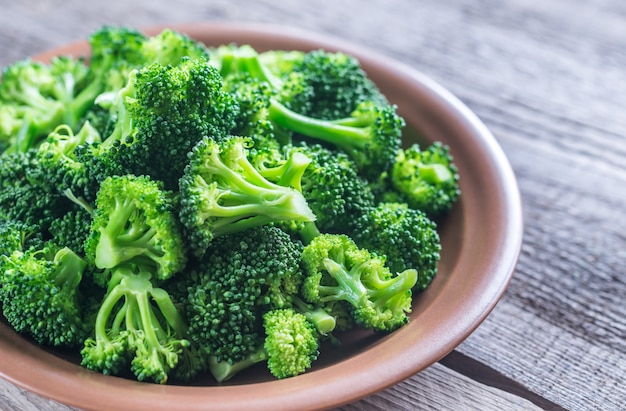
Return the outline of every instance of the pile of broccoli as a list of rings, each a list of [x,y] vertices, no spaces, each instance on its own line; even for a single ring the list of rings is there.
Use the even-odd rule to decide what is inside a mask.
[[[259,52],[248,45],[206,46],[170,29],[149,37],[131,28],[106,26],[89,36],[89,59],[60,56],[47,63],[23,60],[3,69],[0,85],[0,303],[4,320],[17,332],[44,346],[75,350],[86,369],[158,383],[190,381],[207,372],[221,383],[256,364],[263,364],[274,378],[292,377],[308,371],[325,348],[341,342],[342,333],[357,328],[388,334],[408,323],[413,297],[427,288],[437,273],[441,247],[437,226],[460,196],[458,174],[448,147],[438,142],[423,146],[402,144],[404,119],[365,73],[356,59],[342,52],[278,50]]]

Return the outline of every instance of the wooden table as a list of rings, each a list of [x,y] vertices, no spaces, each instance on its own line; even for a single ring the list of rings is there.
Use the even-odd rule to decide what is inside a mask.
[[[345,410],[531,410],[535,409],[618,410],[626,405],[626,105],[626,3],[620,0],[509,0],[337,1],[249,0],[236,2],[227,0],[62,0],[0,0],[0,66],[71,41],[81,40],[105,23],[137,26],[195,21],[253,21],[289,24],[341,37],[377,49],[418,69],[442,84],[473,109],[494,133],[514,168],[522,192],[525,224],[524,243],[516,273],[504,297],[484,323],[452,353],[428,369],[380,393],[341,408]],[[69,410],[64,406],[24,391],[8,383],[0,381],[0,410]]]

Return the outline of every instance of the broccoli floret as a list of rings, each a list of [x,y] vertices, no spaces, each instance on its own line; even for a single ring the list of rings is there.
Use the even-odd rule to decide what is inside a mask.
[[[32,226],[37,226],[43,233],[49,228],[50,223],[66,212],[71,203],[61,194],[50,190],[43,181],[39,179],[41,168],[35,149],[31,149],[26,152],[5,153],[0,156],[0,219],[20,221]]]
[[[344,153],[331,150],[319,144],[301,142],[295,145],[286,146],[282,149],[289,153],[300,153],[310,158],[311,162],[304,171],[301,180],[301,191],[311,209],[316,216],[315,224],[319,231],[330,233],[347,233],[351,231],[354,223],[364,211],[375,205],[374,196],[366,180],[361,177],[354,162]],[[276,150],[263,150],[252,155],[252,160],[263,175],[269,179],[277,179],[272,173],[284,160],[284,156],[275,154]],[[303,238],[304,243],[308,242],[307,238]]]
[[[397,201],[405,202],[413,208],[420,209],[432,218],[437,218],[448,212],[460,196],[459,182],[459,174],[448,147],[440,142],[436,142],[422,150],[419,145],[414,144],[407,148],[399,150],[390,174],[391,186],[397,195]]]
[[[421,211],[409,207],[404,203],[380,203],[357,219],[352,237],[359,246],[386,258],[386,264],[392,272],[400,272],[411,268],[417,270],[418,278],[415,289],[420,291],[425,289],[436,275],[438,263],[440,259],[441,244],[437,230],[436,223]]]
[[[263,332],[258,341],[259,347],[244,358],[236,362],[220,361],[215,357],[209,358],[209,370],[218,383],[225,382],[244,370],[258,363],[265,363],[271,374],[277,378],[282,379],[296,376],[308,370],[319,355],[319,335],[313,326],[304,315],[291,309],[275,309],[267,312],[263,317]]]
[[[138,380],[142,381],[146,380],[164,384],[175,371],[190,344],[184,337],[187,325],[165,289],[154,286],[152,281],[153,273],[141,266],[136,267],[123,265],[114,268],[108,287],[108,291],[101,304],[96,316],[93,336],[86,339],[81,352],[83,366],[105,374],[118,375],[130,368]]]
[[[168,189],[175,189],[187,162],[187,154],[201,138],[208,135],[218,138],[227,134],[235,125],[235,118],[239,110],[235,98],[222,90],[222,79],[218,72],[201,59],[193,60],[184,57],[178,65],[164,65],[154,63],[131,72],[128,82],[118,93],[113,104],[116,120],[115,127],[109,136],[104,136],[102,146],[116,150],[113,155],[129,174],[144,174],[163,181]]]
[[[292,70],[286,64],[280,65],[275,61],[268,64],[261,59],[261,55],[250,45],[238,45],[229,44],[213,49],[209,63],[219,69],[226,82],[233,83],[242,78],[250,78],[264,84],[276,100],[297,112],[303,112],[308,110],[314,97],[312,85],[308,84],[303,74]],[[282,67],[286,71],[281,71]],[[248,79],[244,83],[249,83]]]
[[[219,362],[227,361],[232,364],[244,359],[258,348],[262,315],[272,308],[290,307],[293,296],[298,294],[302,278],[300,259],[302,245],[292,240],[285,232],[270,226],[261,226],[233,234],[225,235],[215,239],[200,262],[191,271],[185,288],[187,292],[186,310],[189,323],[189,335],[193,341],[203,347]]]
[[[17,249],[9,255],[1,256],[0,291],[0,300],[5,318],[16,331],[31,336],[38,344],[62,347],[74,347],[79,345],[88,334],[89,326],[84,317],[79,286],[88,266],[87,262],[67,247],[60,248],[51,242],[40,249],[31,247],[24,251]]]
[[[333,120],[340,118],[349,117],[359,104],[366,101],[372,101],[382,105],[388,104],[386,98],[369,78],[356,58],[341,52],[332,52],[324,50],[313,50],[303,55],[301,59],[296,59],[291,69],[295,72],[303,75],[302,81],[312,89],[312,95],[300,94],[294,98],[293,106],[306,108],[299,113],[317,119]]]
[[[144,64],[149,64],[155,62],[164,65],[176,65],[185,58],[195,60],[199,59],[208,60],[209,56],[207,48],[201,43],[194,40],[182,33],[166,28],[157,34],[146,39],[141,46],[141,52]]]
[[[361,327],[378,331],[391,332],[408,322],[408,314],[411,310],[412,290],[417,280],[417,272],[413,268],[394,275],[384,264],[384,259],[372,254],[366,249],[360,248],[346,235],[321,234],[313,239],[303,250],[302,259],[307,272],[302,289],[304,298],[313,303],[322,303],[332,301],[345,301],[351,305],[351,314],[356,324]]]
[[[100,183],[103,178],[99,178],[91,172],[92,168],[88,167],[90,162],[77,158],[76,151],[79,146],[90,146],[100,142],[100,134],[93,128],[89,122],[85,122],[77,134],[67,125],[60,125],[43,141],[37,150],[37,156],[39,164],[38,174],[31,173],[31,178],[36,180],[53,193],[60,194],[65,193],[67,189],[72,192],[74,196],[82,198],[89,202],[93,202]]]
[[[68,213],[55,220],[50,224],[49,232],[55,243],[73,250],[79,255],[84,256],[85,254],[84,247],[87,240],[91,234],[92,213],[81,207],[75,207],[75,209],[67,212]]]
[[[85,250],[88,259],[101,269],[112,269],[124,263],[140,264],[153,270],[155,274],[155,280],[164,280],[183,270],[187,261],[187,256],[181,228],[175,214],[176,199],[173,193],[164,189],[161,183],[146,176],[124,175],[107,178],[102,184],[97,196],[90,236],[85,243]],[[100,282],[105,285],[109,278],[104,274]]]
[[[299,187],[302,171],[310,164],[310,159],[303,155],[292,155],[281,169],[282,175],[276,184],[263,177],[248,159],[249,147],[252,142],[249,138],[233,136],[218,142],[210,138],[205,138],[194,148],[189,157],[189,163],[180,182],[181,207],[180,220],[185,227],[196,255],[201,256],[215,237],[282,220],[312,221],[316,218],[302,195],[295,187]]]
[[[299,114],[273,99],[269,109],[269,116],[272,121],[279,126],[313,139],[327,143],[345,152],[351,157],[358,167],[360,174],[369,180],[377,180],[381,174],[391,169],[401,142],[402,129],[405,123],[403,118],[397,113],[395,105],[383,104],[377,104],[372,101],[367,101],[360,103],[350,116],[342,119],[328,120],[319,119]]]
[[[60,56],[52,59],[49,65],[27,59],[17,62],[3,69],[0,85],[0,119],[2,119],[0,130],[0,140],[9,141],[5,152],[24,152],[31,148],[36,148],[42,140],[60,124],[66,124],[71,128],[76,127],[80,119],[93,103],[99,91],[87,84],[87,67],[81,59],[73,59],[67,56]]]
[[[23,252],[32,247],[38,249],[43,248],[45,242],[43,234],[39,226],[27,224],[17,220],[0,220],[0,262],[2,256],[10,256],[13,252],[18,251]],[[0,263],[0,272],[3,271]]]
[[[297,312],[292,309],[281,309],[267,312],[262,319],[266,335],[263,346],[267,354],[267,367],[276,378],[281,379],[296,376],[308,370],[319,355],[319,339],[317,331],[304,315]]]

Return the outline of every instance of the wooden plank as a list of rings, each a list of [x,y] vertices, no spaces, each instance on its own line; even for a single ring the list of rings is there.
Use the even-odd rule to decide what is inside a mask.
[[[377,411],[403,410],[412,411],[418,409],[422,411],[459,410],[471,410],[480,409],[484,411],[537,411],[541,409],[529,401],[518,396],[484,385],[451,370],[440,364],[436,364],[423,372],[408,380],[392,387],[385,391],[385,395],[374,395],[351,404],[336,408],[337,411]],[[78,411],[78,409],[66,406],[23,390],[0,379],[0,411]]]

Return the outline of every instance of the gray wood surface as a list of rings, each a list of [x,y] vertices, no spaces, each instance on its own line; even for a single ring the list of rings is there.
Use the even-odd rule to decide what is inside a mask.
[[[138,26],[195,21],[251,21],[289,24],[334,35],[374,48],[427,74],[458,96],[486,123],[504,149],[516,173],[522,194],[525,224],[524,243],[517,271],[501,302],[483,324],[447,358],[402,383],[341,409],[346,410],[530,410],[535,409],[620,410],[626,401],[626,165],[626,3],[619,0],[500,0],[359,1],[355,0],[313,1],[143,0],[0,0],[0,67],[18,59],[82,38],[106,23]],[[8,383],[0,381],[0,410],[68,410],[66,407],[24,391]]]

